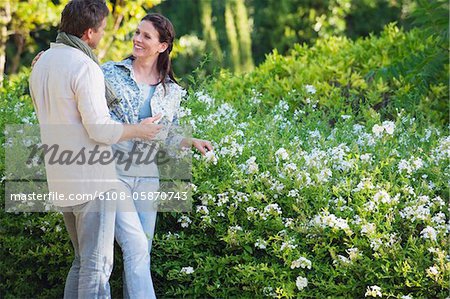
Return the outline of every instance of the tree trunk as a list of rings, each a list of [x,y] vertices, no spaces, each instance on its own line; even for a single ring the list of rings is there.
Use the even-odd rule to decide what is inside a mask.
[[[225,7],[225,23],[227,36],[230,44],[231,56],[232,67],[235,72],[241,72],[241,64],[239,47],[238,40],[235,23],[235,17],[234,17],[231,5],[233,0],[227,0]]]
[[[11,19],[11,12],[10,5],[9,1],[5,1],[5,3],[1,5],[0,6],[0,86],[2,86],[4,76],[6,60],[6,44],[8,39],[8,35],[7,26],[10,23]]]
[[[251,31],[250,24],[248,19],[248,15],[244,0],[233,0],[236,9],[235,14],[236,18],[235,21],[238,33],[240,49],[240,59],[242,66],[242,71],[248,71],[252,70],[254,66],[253,61],[251,49],[251,37],[250,33]]]
[[[11,61],[11,66],[8,73],[12,74],[17,73],[18,70],[20,65],[20,59],[24,49],[25,44],[25,40],[24,36],[20,33],[16,33],[13,38],[15,46],[16,46],[16,51]]]
[[[223,59],[223,55],[219,44],[216,31],[212,23],[212,4],[211,0],[200,0],[201,22],[203,26],[203,38],[205,39],[206,45],[208,50],[211,51],[214,56],[214,61],[221,64]]]

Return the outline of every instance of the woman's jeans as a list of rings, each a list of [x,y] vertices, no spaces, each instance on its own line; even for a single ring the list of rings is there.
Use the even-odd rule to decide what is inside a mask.
[[[150,200],[148,192],[156,192],[159,188],[159,178],[123,176],[119,175],[119,178],[129,190],[131,197],[130,199],[122,202],[118,202],[118,211],[116,215],[116,239],[122,249],[124,264],[124,298],[156,298],[151,276],[150,271],[150,256],[151,248],[156,222],[157,210],[154,206],[154,201]]]
[[[111,298],[110,293],[110,289],[108,281],[112,270],[113,262],[114,229],[115,217],[115,202],[108,201],[97,199],[79,205],[61,208],[63,215],[65,225],[73,245],[75,253],[75,257],[67,277],[65,285],[64,294],[64,299],[91,298]]]

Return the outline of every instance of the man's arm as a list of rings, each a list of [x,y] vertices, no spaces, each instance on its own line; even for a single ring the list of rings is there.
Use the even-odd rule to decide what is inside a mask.
[[[111,144],[126,140],[135,138],[148,139],[153,139],[163,126],[151,124],[138,124],[132,125],[119,123],[111,119],[106,103],[105,95],[104,78],[99,67],[87,64],[78,70],[77,77],[75,81],[73,89],[83,125],[85,127],[90,138],[100,143]]]
[[[123,130],[118,142],[127,140],[135,138],[138,138],[148,140],[153,139],[158,133],[161,129],[163,125],[149,124],[145,124],[139,123],[141,124],[136,124],[132,125],[128,124],[123,124]]]

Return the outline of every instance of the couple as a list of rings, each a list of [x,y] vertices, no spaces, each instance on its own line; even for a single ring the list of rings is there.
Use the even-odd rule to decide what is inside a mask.
[[[167,124],[178,124],[177,115],[183,91],[174,78],[170,57],[175,33],[169,20],[158,14],[147,14],[138,25],[134,35],[132,55],[121,62],[109,62],[100,67],[93,51],[103,36],[109,11],[103,0],[72,0],[65,7],[62,13],[59,34],[48,50],[38,57],[30,77],[30,91],[41,128],[42,143],[57,138],[59,144],[68,146],[74,143],[87,149],[96,149],[111,154],[116,151],[130,152],[133,147],[133,139],[153,141],[163,126],[156,124],[162,119]],[[97,198],[93,200],[77,202],[67,200],[54,203],[63,210],[64,222],[74,247],[75,257],[65,283],[64,298],[110,298],[109,278],[112,270],[114,236],[122,249],[124,262],[124,296],[128,298],[156,298],[150,274],[150,253],[157,212],[141,205],[146,201],[125,201],[132,207],[128,210],[112,202]],[[159,190],[158,170],[156,165],[133,165],[126,169],[118,165],[77,165],[76,171],[70,171],[62,166],[47,164],[46,168],[49,190],[63,193],[102,194],[103,198],[115,192],[125,192],[136,195]],[[211,143],[204,140],[171,136],[168,141],[182,147],[193,146],[203,154],[212,149]],[[64,129],[63,136],[54,137],[51,133],[46,134],[42,128],[46,125]]]

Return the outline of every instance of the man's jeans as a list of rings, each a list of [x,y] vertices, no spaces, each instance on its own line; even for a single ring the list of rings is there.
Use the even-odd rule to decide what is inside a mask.
[[[113,262],[114,228],[115,218],[115,202],[102,200],[96,199],[79,205],[62,208],[65,225],[73,245],[75,253],[75,257],[67,277],[64,292],[64,298],[68,299],[87,298],[111,298],[110,294],[109,279],[112,270]]]
[[[132,197],[131,200],[118,203],[118,211],[116,215],[116,239],[122,249],[124,262],[124,298],[156,298],[151,276],[150,271],[150,256],[151,246],[154,234],[157,212],[156,208],[153,206],[154,202],[148,199],[148,192],[156,192],[159,188],[159,179],[153,178],[123,176],[119,175],[119,179],[126,185]]]

